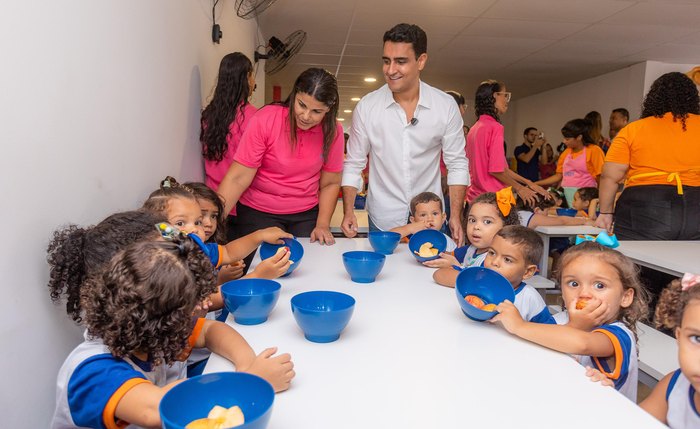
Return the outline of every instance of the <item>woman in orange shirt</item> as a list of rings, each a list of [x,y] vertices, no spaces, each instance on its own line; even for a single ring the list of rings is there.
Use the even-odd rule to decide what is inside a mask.
[[[614,228],[618,239],[637,240],[700,240],[700,99],[697,88],[691,79],[682,73],[672,72],[659,77],[652,85],[644,101],[640,120],[630,123],[619,132],[608,151],[601,178],[600,189],[600,213],[595,225],[612,231],[614,214]],[[613,211],[614,198],[619,184],[626,177],[625,187]]]

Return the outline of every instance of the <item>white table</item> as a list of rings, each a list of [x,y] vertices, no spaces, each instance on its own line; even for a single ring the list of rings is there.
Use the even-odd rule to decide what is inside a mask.
[[[620,241],[620,245],[617,249],[638,264],[659,271],[676,276],[680,277],[687,272],[698,272],[700,268],[697,263],[700,261],[700,241],[625,241]]]
[[[605,230],[604,229],[583,225],[577,225],[573,226],[540,226],[534,229],[542,238],[544,243],[543,254],[539,265],[540,273],[543,277],[548,278],[549,238],[560,237],[572,237],[580,234],[597,235]]]
[[[266,323],[254,326],[237,325],[228,320],[258,352],[268,346],[279,346],[280,351],[292,353],[297,375],[290,389],[276,397],[269,429],[360,428],[461,428],[469,427],[513,428],[562,426],[589,429],[600,425],[645,428],[662,428],[661,424],[614,390],[589,381],[584,374],[584,368],[567,356],[513,337],[497,326],[471,321],[462,314],[453,289],[438,286],[431,280],[433,270],[416,263],[404,243],[386,261],[385,267],[375,283],[359,284],[351,282],[342,264],[341,255],[345,250],[370,250],[367,239],[339,239],[334,246],[322,246],[304,241],[305,255],[298,269],[288,278],[280,279],[282,290],[279,302]],[[289,303],[292,296],[300,292],[318,289],[341,291],[352,295],[357,301],[353,317],[338,341],[326,344],[307,342],[293,319]],[[204,372],[231,370],[232,364],[213,354]]]
[[[339,199],[331,219],[330,226],[331,233],[337,234],[342,233],[341,225],[344,213],[342,199]],[[354,212],[356,216],[358,225],[358,233],[362,233],[366,234],[369,230],[368,225],[368,212],[365,210],[355,209]]]

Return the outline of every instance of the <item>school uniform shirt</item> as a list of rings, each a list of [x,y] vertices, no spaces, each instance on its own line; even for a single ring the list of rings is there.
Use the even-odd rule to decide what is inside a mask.
[[[138,427],[116,419],[115,412],[118,403],[131,388],[142,383],[150,383],[162,387],[174,381],[186,378],[186,362],[178,361],[170,365],[162,365],[155,367],[134,357],[128,358],[120,358],[113,356],[106,345],[98,338],[88,338],[86,333],[86,340],[75,348],[67,358],[59,371],[57,379],[56,406],[50,429],[86,428],[109,429]],[[188,353],[202,329],[204,319],[198,319],[189,341]]]
[[[228,133],[226,137],[227,149],[221,161],[204,160],[205,174],[206,174],[205,183],[208,187],[216,191],[229,169],[233,162],[236,151],[243,134],[246,129],[249,122],[258,109],[252,105],[248,103],[242,106],[240,105],[236,107],[236,119],[230,123]],[[235,215],[235,205],[230,212],[231,215]]]
[[[218,269],[222,266],[222,246],[216,243],[206,243],[201,240],[201,238],[194,233],[191,233],[187,236],[192,239],[200,248],[210,260],[213,266]]]
[[[382,231],[405,225],[408,217],[410,200],[420,192],[429,191],[443,198],[439,165],[441,152],[448,169],[447,178],[448,185],[469,185],[469,178],[462,119],[456,104],[451,96],[420,81],[419,86],[419,98],[414,115],[414,121],[407,121],[405,112],[394,99],[391,91],[386,84],[363,97],[354,110],[343,173],[342,186],[357,186],[361,181],[361,172],[365,167],[369,153],[370,176],[366,205],[371,221]]]
[[[683,373],[678,369],[674,373],[669,382],[666,393],[667,409],[666,421],[668,426],[672,429],[700,428],[700,412],[695,406],[694,400],[695,390]]]
[[[457,247],[456,243],[455,242],[451,237],[444,233],[442,234],[445,236],[447,244],[446,247],[446,252],[453,252]]]
[[[521,225],[525,227],[529,227],[530,222],[534,214],[533,212],[524,210],[518,210],[518,214],[519,220]]]
[[[342,125],[336,123],[336,136],[332,143],[326,161],[323,156],[323,145],[324,137],[321,123],[307,130],[296,129],[296,143],[293,148],[290,141],[290,125],[288,119],[289,108],[281,105],[268,105],[258,111],[251,119],[234,156],[235,161],[249,168],[257,169],[256,175],[248,188],[244,191],[239,200],[241,204],[266,213],[277,214],[293,214],[307,211],[319,204],[319,188],[321,172],[340,173],[343,169],[344,136]]]
[[[615,322],[594,328],[592,332],[600,332],[606,335],[613,344],[615,356],[615,368],[610,368],[606,359],[600,359],[590,356],[572,355],[581,365],[596,368],[614,382],[615,389],[636,403],[637,395],[638,369],[638,356],[636,340],[634,335],[627,326],[620,322]],[[567,324],[569,320],[568,311],[563,311],[554,316],[557,324]]]
[[[478,249],[472,245],[464,246],[455,249],[454,254],[455,258],[460,262],[462,266],[466,268],[473,267],[482,267],[488,252],[485,251],[480,254],[475,253],[480,249]]]
[[[550,313],[542,297],[535,288],[522,282],[515,290],[515,300],[513,304],[518,310],[522,318],[527,321],[535,323],[550,324],[556,324]]]

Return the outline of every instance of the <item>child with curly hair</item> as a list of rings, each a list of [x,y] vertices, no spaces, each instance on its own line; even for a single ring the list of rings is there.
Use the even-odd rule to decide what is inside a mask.
[[[655,313],[655,320],[657,327],[663,327],[674,330],[678,345],[678,358],[680,368],[661,379],[647,398],[640,403],[641,407],[659,420],[673,429],[700,427],[700,347],[700,275],[686,274],[682,279],[673,281],[661,294]]]
[[[648,310],[646,293],[638,277],[638,270],[631,260],[619,252],[594,242],[585,242],[570,248],[562,255],[558,275],[567,312],[557,319],[558,324],[572,322],[567,325],[547,325],[525,322],[511,302],[505,301],[497,306],[498,314],[491,321],[501,323],[508,332],[524,339],[561,352],[572,354],[583,366],[595,368],[614,381],[615,388],[630,399],[636,402],[638,371],[636,323],[645,317]],[[602,320],[601,324],[590,329],[582,329],[576,326],[575,321],[583,318]]]
[[[193,313],[199,305],[205,306],[209,295],[216,290],[215,273],[209,260],[191,239],[174,237],[173,241],[136,242],[117,254],[102,273],[87,280],[82,291],[86,338],[68,357],[59,371],[57,382],[56,406],[51,428],[80,427],[121,427],[130,424],[147,427],[159,427],[161,423],[158,411],[160,401],[166,392],[185,377],[185,360],[192,347],[207,347],[234,363],[237,369],[259,375],[271,383],[276,391],[286,390],[295,375],[289,354],[273,357],[276,348],[267,349],[257,356],[245,340],[232,328],[220,322],[193,318]]]

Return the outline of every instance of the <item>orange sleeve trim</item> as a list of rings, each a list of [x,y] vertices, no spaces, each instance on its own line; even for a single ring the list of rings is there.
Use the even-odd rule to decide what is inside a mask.
[[[144,383],[151,383],[149,380],[140,378],[133,378],[128,380],[119,387],[109,399],[102,413],[103,423],[107,429],[121,429],[127,427],[129,423],[121,420],[117,421],[115,414],[117,406],[119,402],[127,392],[135,386]]]
[[[570,154],[571,150],[567,148],[564,152],[561,153],[557,162],[557,163],[556,173],[560,173],[559,174],[563,173],[563,166],[565,158]]]
[[[222,266],[223,258],[224,247],[222,245],[218,245],[218,259],[215,268],[219,268]]]
[[[200,335],[206,320],[205,318],[198,318],[197,321],[189,338],[188,337],[187,345],[177,359],[179,361],[185,361],[189,356],[196,343],[197,340]]]
[[[598,369],[605,375],[609,378],[616,380],[620,377],[623,361],[623,352],[622,347],[618,339],[613,333],[603,329],[597,329],[592,332],[598,332],[606,335],[611,342],[614,348],[615,366],[612,373],[605,372],[598,358],[599,357],[592,357]]]

